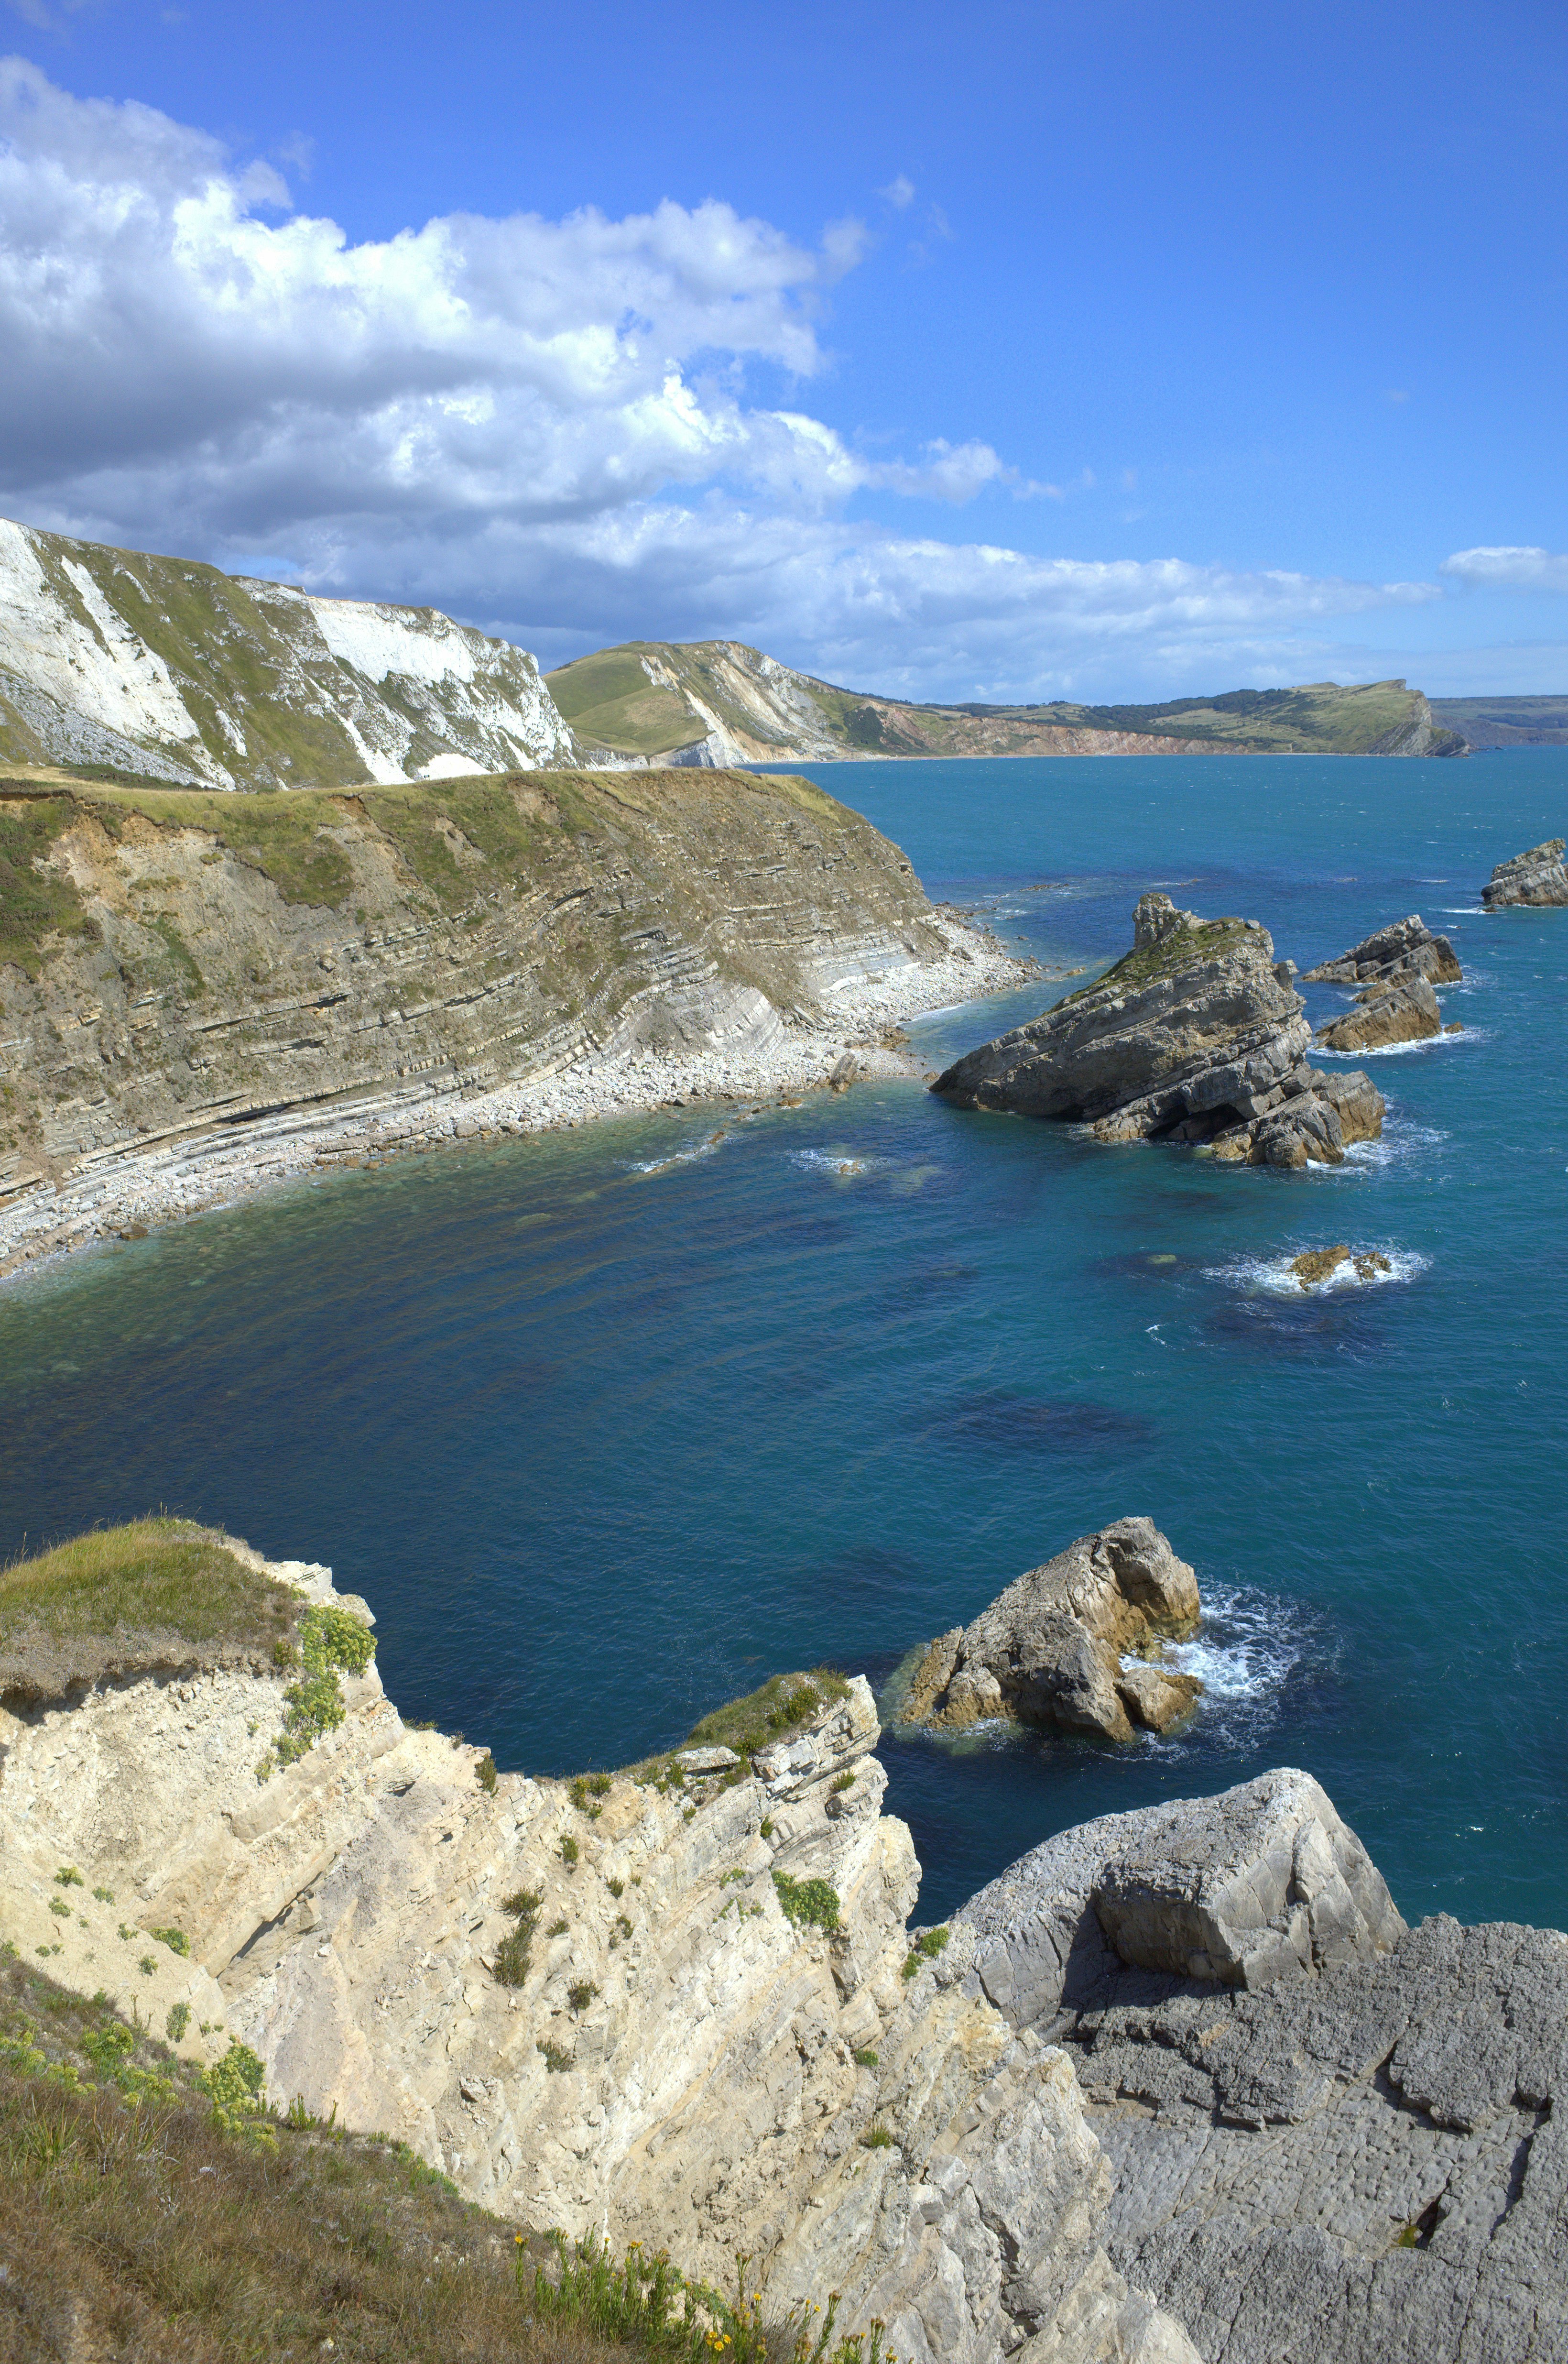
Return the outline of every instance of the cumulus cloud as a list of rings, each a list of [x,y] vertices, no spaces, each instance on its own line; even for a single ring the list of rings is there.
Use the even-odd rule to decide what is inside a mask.
[[[1483,546],[1454,553],[1441,563],[1440,572],[1473,587],[1507,588],[1568,592],[1568,555],[1553,553],[1538,546]]]
[[[962,504],[990,492],[1040,493],[985,441],[929,438],[912,458],[872,458],[795,398],[826,366],[821,324],[828,293],[867,251],[862,224],[837,223],[811,248],[717,200],[611,220],[590,206],[562,220],[446,215],[386,240],[352,242],[335,223],[300,209],[273,166],[237,164],[215,140],[144,106],[75,99],[16,59],[0,72],[0,509],[61,530],[232,562],[272,552],[319,590],[432,602],[557,655],[623,636],[745,636],[819,671],[933,696],[1064,688],[1101,662],[1148,673],[1195,649],[1223,651],[1227,678],[1299,625],[1435,596],[1430,586],[1342,583],[1165,562],[1093,564],[910,535],[853,517],[857,494]]]

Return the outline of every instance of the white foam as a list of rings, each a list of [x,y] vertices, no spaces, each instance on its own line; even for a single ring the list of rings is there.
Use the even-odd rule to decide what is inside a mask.
[[[1261,1729],[1273,1721],[1284,1684],[1307,1656],[1313,1638],[1310,1613],[1300,1605],[1250,1586],[1206,1585],[1204,1612],[1199,1633],[1188,1642],[1167,1645],[1162,1662],[1200,1679],[1206,1688],[1191,1732],[1207,1740],[1236,1746],[1256,1739]],[[1183,1746],[1184,1733],[1151,1745],[1174,1750]]]
[[[1441,1129],[1400,1125],[1392,1135],[1385,1134],[1380,1141],[1353,1143],[1345,1150],[1344,1163],[1340,1167],[1315,1166],[1308,1168],[1309,1174],[1332,1176],[1359,1169],[1362,1172],[1401,1164],[1442,1146],[1451,1136]]]
[[[836,1179],[857,1178],[887,1164],[887,1160],[870,1155],[860,1155],[850,1152],[803,1149],[789,1153],[789,1162],[805,1170],[828,1173]]]
[[[1389,1271],[1374,1269],[1363,1276],[1356,1271],[1353,1260],[1343,1263],[1323,1280],[1310,1283],[1304,1288],[1286,1254],[1268,1259],[1244,1258],[1226,1266],[1207,1268],[1204,1276],[1239,1288],[1250,1295],[1264,1294],[1293,1299],[1410,1282],[1430,1267],[1431,1258],[1417,1252],[1399,1249],[1386,1243],[1377,1243],[1374,1248],[1352,1247],[1352,1257],[1375,1253],[1388,1258]]]
[[[625,1170],[637,1175],[649,1176],[669,1171],[681,1165],[704,1159],[715,1154],[720,1141],[724,1136],[720,1133],[682,1147],[657,1159],[628,1162]]]
[[[1315,1041],[1308,1054],[1313,1058],[1338,1058],[1358,1065],[1368,1059],[1396,1057],[1424,1053],[1440,1048],[1484,1042],[1490,1039],[1489,1031],[1466,1025],[1457,1033],[1445,1032],[1414,1041],[1381,1046],[1365,1046],[1348,1051],[1339,1050]]]

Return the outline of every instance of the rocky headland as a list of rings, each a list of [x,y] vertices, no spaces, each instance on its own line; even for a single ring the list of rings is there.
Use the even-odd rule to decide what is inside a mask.
[[[1489,882],[1481,888],[1482,903],[1489,909],[1520,906],[1568,906],[1568,869],[1564,865],[1565,842],[1559,837],[1496,864]]]
[[[932,1641],[914,1669],[900,1713],[901,1722],[952,1731],[995,1716],[1119,1742],[1131,1741],[1136,1727],[1163,1732],[1190,1713],[1202,1682],[1158,1663],[1161,1642],[1195,1632],[1201,1608],[1195,1574],[1147,1518],[1128,1518],[1076,1540],[1053,1559],[1020,1576],[967,1628],[955,1628]]]
[[[1042,1016],[964,1055],[937,1078],[932,1089],[962,1106],[1084,1122],[1102,1142],[1117,1143],[1154,1138],[1199,1144],[1221,1159],[1285,1167],[1340,1163],[1348,1144],[1380,1137],[1385,1103],[1367,1076],[1324,1074],[1305,1064],[1310,1035],[1292,963],[1276,961],[1268,931],[1242,918],[1206,920],[1152,891],[1136,908],[1134,950],[1094,984],[1069,996]]]
[[[778,1678],[700,1726],[690,1745],[621,1771],[556,1782],[498,1772],[484,1751],[404,1725],[376,1678],[371,1614],[316,1565],[266,1562],[235,1540],[166,1522],[84,1539],[0,1578],[0,1935],[67,1990],[115,2004],[197,2063],[252,2046],[273,2103],[397,2137],[507,2223],[666,2247],[684,2269],[719,2279],[743,2248],[779,2311],[839,2292],[841,2329],[884,2322],[888,2347],[917,2364],[1548,2364],[1568,2351],[1562,2241],[1568,2161],[1555,2111],[1568,2057],[1568,1941],[1556,1933],[1431,1920],[1409,1931],[1365,1850],[1308,1775],[1282,1768],[1218,1796],[1109,1816],[1047,1840],[935,1930],[907,1926],[920,1876],[906,1826],[886,1815],[869,1688],[826,1671]],[[1180,1614],[1196,1589],[1142,1522],[1118,1522],[1162,1601]]]
[[[0,1269],[135,1222],[152,1222],[328,1160],[524,1130],[678,1099],[794,1091],[835,1075],[917,1073],[887,1038],[906,1016],[1013,985],[1040,972],[956,916],[932,909],[904,854],[858,816],[804,780],[686,770],[609,776],[557,771],[315,795],[49,786],[0,781]]]
[[[1462,970],[1450,938],[1431,932],[1418,914],[1411,914],[1368,937],[1344,953],[1322,963],[1304,973],[1304,981],[1365,984],[1387,982],[1415,975],[1433,985],[1462,981]]]

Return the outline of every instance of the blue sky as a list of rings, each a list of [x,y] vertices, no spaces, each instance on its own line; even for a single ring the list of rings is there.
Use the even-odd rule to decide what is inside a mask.
[[[1560,6],[384,6],[0,0],[0,510],[34,523],[293,574],[325,591],[429,601],[533,646],[546,662],[625,637],[744,637],[828,677],[919,696],[1156,697],[1240,684],[1405,672],[1432,691],[1568,690],[1568,523],[1562,462],[1568,17]]]

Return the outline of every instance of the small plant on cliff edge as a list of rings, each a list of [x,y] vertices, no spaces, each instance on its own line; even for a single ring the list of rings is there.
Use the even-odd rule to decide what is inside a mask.
[[[841,1794],[854,1786],[856,1776],[852,1770],[846,1769],[838,1776],[830,1785],[830,1794]]]
[[[902,1974],[906,1980],[912,1979],[926,1964],[938,1957],[949,1943],[950,1930],[945,1925],[927,1931],[916,1940],[903,1968]]]
[[[562,1860],[570,1870],[574,1870],[580,1858],[580,1851],[577,1841],[569,1834],[563,1834],[559,1843],[559,1851]]]
[[[866,2334],[834,2338],[839,2295],[831,2292],[819,2323],[812,2324],[817,2310],[804,2303],[773,2320],[765,2305],[765,2277],[749,2273],[752,2259],[738,2253],[733,2295],[682,2276],[663,2250],[647,2257],[640,2243],[631,2245],[619,2266],[593,2235],[576,2243],[556,2231],[550,2236],[555,2255],[548,2268],[533,2261],[521,2234],[516,2237],[518,2294],[538,2322],[579,2325],[665,2364],[899,2364],[883,2346],[884,2325],[876,2320]]]
[[[180,1957],[189,1957],[191,1951],[190,1941],[184,1933],[177,1927],[150,1928],[147,1934],[166,1946]]]
[[[480,1788],[488,1794],[494,1794],[496,1789],[498,1777],[493,1753],[487,1750],[476,1767],[476,1778]]]
[[[323,1733],[342,1724],[346,1712],[339,1678],[339,1670],[357,1676],[362,1674],[375,1649],[374,1636],[360,1618],[338,1604],[312,1604],[299,1619],[298,1642],[302,1678],[286,1688],[284,1726],[273,1745],[257,1765],[257,1779],[265,1781],[275,1767],[289,1765],[305,1755]]]
[[[165,2032],[169,2042],[176,2045],[183,2039],[189,2023],[190,2012],[189,2005],[183,2002],[176,2002],[170,2008],[166,2016]]]
[[[568,1999],[571,2009],[577,2014],[584,2013],[600,1991],[598,1986],[588,1980],[581,1980],[573,1983],[568,1990]]]
[[[787,1873],[775,1869],[772,1875],[782,1909],[792,1923],[817,1926],[828,1932],[840,1927],[840,1901],[836,1890],[826,1881],[817,1878],[799,1882]]]

